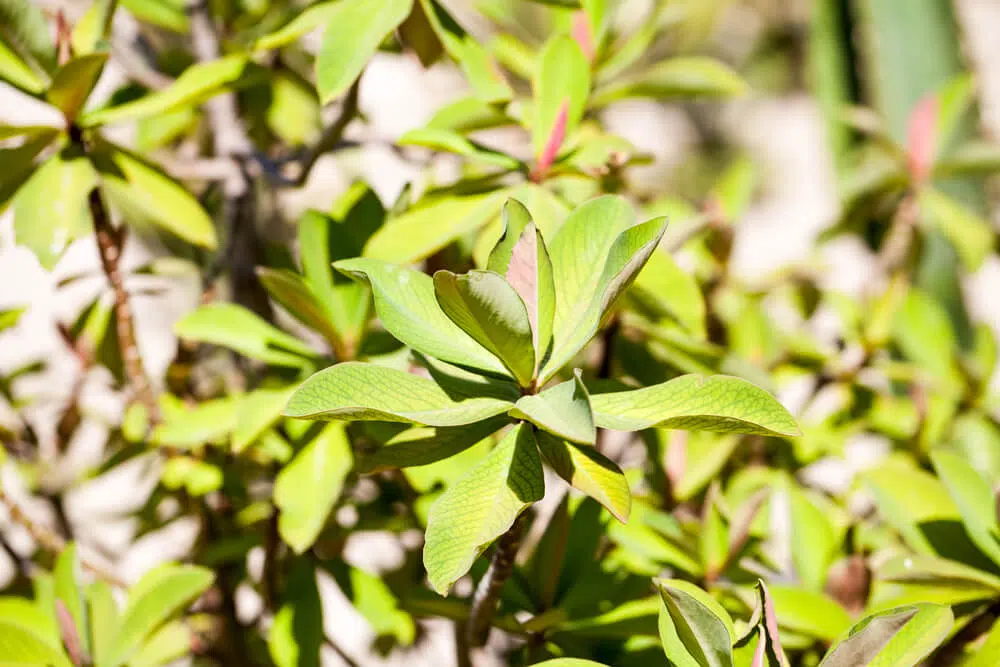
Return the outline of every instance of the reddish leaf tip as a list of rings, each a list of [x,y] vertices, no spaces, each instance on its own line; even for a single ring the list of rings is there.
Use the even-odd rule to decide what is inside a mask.
[[[596,46],[588,15],[582,10],[574,13],[572,21],[571,35],[578,45],[589,62],[593,63],[596,56]]]
[[[548,138],[537,159],[535,167],[532,173],[532,181],[540,181],[552,166],[565,138],[566,130],[568,121],[569,99],[565,98],[562,102]]]
[[[911,113],[908,122],[907,145],[907,152],[908,168],[913,179],[918,184],[926,181],[930,173],[936,149],[936,126],[939,109],[938,99],[933,96],[928,96],[919,101]]]

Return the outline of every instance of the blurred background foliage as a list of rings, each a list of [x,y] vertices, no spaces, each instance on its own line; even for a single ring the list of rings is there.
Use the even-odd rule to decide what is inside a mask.
[[[160,665],[179,659],[202,664],[532,664],[556,657],[586,658],[617,666],[665,664],[656,620],[664,608],[651,577],[677,578],[706,590],[743,630],[756,627],[757,578],[767,581],[784,652],[792,665],[817,665],[832,645],[865,615],[915,603],[944,604],[952,614],[926,648],[881,664],[992,665],[1000,661],[1000,533],[995,492],[1000,481],[995,293],[997,280],[994,174],[1000,167],[996,38],[1000,11],[987,0],[332,0],[313,4],[275,0],[99,0],[95,4],[0,0],[0,212],[0,438],[4,445],[0,651],[32,664]],[[446,599],[428,589],[419,553],[430,505],[492,446],[489,438],[449,459],[397,469],[383,459],[401,429],[377,422],[326,427],[281,416],[287,399],[304,377],[336,361],[367,360],[406,370],[413,360],[374,318],[371,289],[331,269],[331,261],[363,256],[434,270],[481,268],[502,230],[500,207],[511,196],[523,202],[547,239],[577,205],[605,192],[626,196],[641,219],[669,215],[666,238],[595,340],[574,363],[588,380],[646,386],[688,373],[740,375],[777,395],[800,421],[801,438],[646,430],[635,435],[602,431],[598,448],[626,471],[634,498],[631,520],[621,525],[590,499],[554,491],[531,510],[525,538],[484,649],[463,646],[461,628],[488,553]]]

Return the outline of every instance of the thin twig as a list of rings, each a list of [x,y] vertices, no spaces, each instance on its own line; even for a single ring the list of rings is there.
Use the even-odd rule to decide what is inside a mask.
[[[492,624],[492,620],[498,605],[502,588],[512,572],[517,552],[520,546],[526,515],[522,513],[515,521],[509,530],[500,537],[488,570],[481,580],[473,597],[472,605],[466,627],[466,638],[470,647],[475,648],[486,644]]]
[[[150,90],[161,90],[169,86],[174,82],[172,78],[156,70],[146,62],[137,49],[123,39],[113,38],[111,44],[111,50],[115,58],[115,62],[120,65],[129,78]]]
[[[343,102],[340,112],[335,120],[324,132],[313,148],[308,153],[302,163],[301,168],[295,179],[295,186],[303,186],[319,158],[339,144],[347,127],[358,113],[359,94],[361,77],[359,77],[350,88]]]
[[[122,355],[125,372],[131,387],[136,396],[146,407],[154,422],[158,413],[156,398],[144,369],[136,340],[133,313],[120,268],[120,262],[124,241],[124,232],[113,228],[99,189],[95,187],[90,193],[88,199],[102,267],[114,293],[117,336]]]
[[[54,553],[60,553],[66,546],[66,540],[50,529],[34,521],[0,488],[0,503],[6,507],[12,521],[22,526],[37,544],[45,550]],[[128,589],[128,584],[113,573],[101,566],[81,558],[81,565],[96,576],[117,587],[124,589]]]

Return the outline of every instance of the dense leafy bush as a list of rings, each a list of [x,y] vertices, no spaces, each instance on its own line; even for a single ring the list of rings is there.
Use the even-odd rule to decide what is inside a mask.
[[[5,524],[0,542],[12,572],[0,604],[0,664],[147,667],[183,660],[228,665],[367,664],[380,654],[432,665],[429,636],[448,626],[456,663],[567,666],[672,664],[681,667],[991,665],[1000,663],[1000,445],[994,332],[968,315],[960,281],[994,259],[985,179],[1000,167],[1000,150],[976,136],[974,78],[963,72],[947,0],[816,0],[805,4],[809,37],[787,36],[803,26],[766,3],[584,0],[446,2],[437,0],[228,1],[100,0],[70,19],[25,0],[0,0],[0,76],[13,100],[30,98],[58,121],[0,126],[0,206],[19,246],[69,292],[93,274],[71,262],[72,247],[96,247],[101,287],[56,327],[81,370],[52,407],[30,389],[51,360],[22,355],[0,374]],[[803,68],[842,184],[839,216],[816,241],[815,262],[749,285],[731,266],[734,241],[759,189],[759,166],[711,129],[718,107],[759,90],[794,89]],[[310,184],[326,159],[350,161],[380,141],[351,131],[366,125],[361,81],[388,51],[461,76],[466,87],[422,124],[392,139],[394,152],[429,165],[390,202],[364,181],[323,192],[301,216],[286,196]],[[132,499],[130,535],[164,539],[165,528],[189,521],[198,531],[180,559],[128,577],[100,541],[71,521],[75,492],[91,485]],[[673,104],[706,125],[703,149],[654,188],[637,176],[654,159],[608,128],[610,111],[637,99]],[[200,285],[198,302],[175,323],[176,347],[162,375],[140,351],[135,284],[142,278]],[[874,269],[858,295],[829,288],[824,251],[845,238],[869,251]],[[712,52],[712,27],[750,6],[771,28],[750,53]],[[329,586],[337,587],[377,637],[368,653],[353,657],[329,635],[344,616],[332,605]],[[0,344],[19,344],[33,303],[0,311]],[[113,388],[121,409],[104,419],[88,402],[94,376]],[[101,452],[85,466],[72,445],[103,418]],[[121,488],[121,471],[138,463],[155,474],[154,488]],[[403,556],[384,566],[365,539],[385,538]],[[125,262],[133,248],[145,248],[144,263]]]

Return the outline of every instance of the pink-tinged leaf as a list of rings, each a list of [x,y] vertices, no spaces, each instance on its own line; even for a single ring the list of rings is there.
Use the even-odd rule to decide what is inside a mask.
[[[55,608],[57,620],[62,640],[73,664],[79,667],[85,664],[84,654],[79,634],[74,622],[71,614],[65,604],[61,599],[55,599]]]
[[[927,96],[918,103],[910,115],[908,123],[907,150],[908,168],[912,178],[918,184],[926,182],[932,167],[936,150],[936,131],[939,106],[937,98],[933,96]]]
[[[572,36],[579,46],[589,62],[593,63],[596,56],[596,48],[592,28],[587,13],[581,10],[574,13],[572,20]]]
[[[762,633],[758,632],[759,636],[758,641],[751,664],[751,667],[765,667],[766,647],[766,640]]]
[[[561,105],[557,116],[547,140],[538,158],[531,179],[537,182],[543,179],[553,164],[565,138],[569,108],[569,99],[564,99]]]
[[[763,622],[767,638],[771,644],[777,660],[782,666],[787,664],[781,644],[777,620],[772,599],[765,583],[759,579],[757,584],[759,589],[763,607]]]
[[[513,249],[505,277],[524,302],[526,308],[536,351],[538,347],[538,250],[537,235],[534,224],[530,223],[523,231]]]
[[[664,459],[664,465],[665,471],[672,488],[676,489],[680,485],[687,467],[688,439],[689,435],[687,431],[674,430],[670,432]]]

